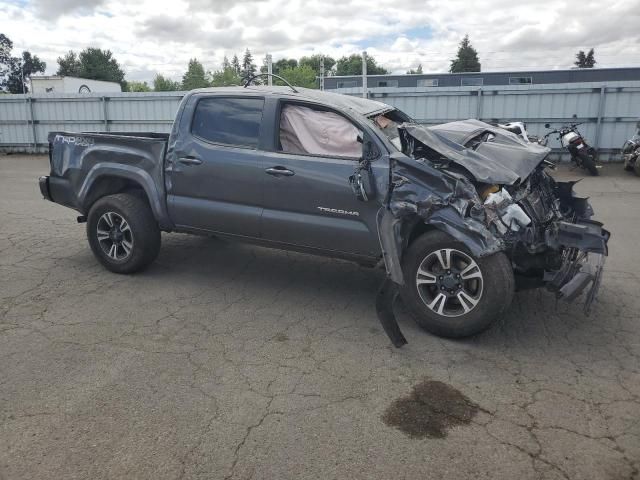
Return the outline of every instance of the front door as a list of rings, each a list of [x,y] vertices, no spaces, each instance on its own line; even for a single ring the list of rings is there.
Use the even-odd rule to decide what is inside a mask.
[[[380,249],[377,235],[376,216],[380,205],[374,198],[367,202],[358,201],[348,182],[357,164],[361,145],[357,139],[359,132],[353,122],[337,112],[325,110],[314,110],[314,105],[290,104],[298,109],[290,115],[285,114],[288,103],[283,103],[275,110],[276,151],[264,152],[262,156],[262,165],[264,172],[264,209],[262,215],[262,235],[266,239],[305,247],[344,252],[352,254],[376,256]],[[345,151],[351,156],[342,156]],[[334,141],[342,144],[333,146]],[[349,144],[349,139],[353,141],[354,145]]]
[[[170,152],[167,173],[168,209],[171,220],[180,228],[255,237],[259,236],[262,207],[262,184],[264,175],[261,165],[258,147],[262,118],[264,99],[259,97],[194,96],[182,115],[182,125],[174,151]]]

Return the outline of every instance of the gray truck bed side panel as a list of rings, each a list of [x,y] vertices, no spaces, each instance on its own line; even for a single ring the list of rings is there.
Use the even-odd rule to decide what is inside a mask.
[[[89,206],[87,202],[93,185],[101,178],[108,176],[130,180],[137,183],[145,190],[154,215],[163,229],[172,228],[167,214],[164,187],[164,159],[167,143],[167,135],[133,133],[129,134],[78,133],[58,132],[51,132],[49,136],[51,169],[50,187],[53,200],[86,214]]]

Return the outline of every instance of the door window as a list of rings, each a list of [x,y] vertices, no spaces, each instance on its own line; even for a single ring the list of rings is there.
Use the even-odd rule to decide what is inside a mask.
[[[361,131],[349,120],[335,112],[310,108],[305,106],[290,104],[285,104],[281,110],[279,136],[279,150],[288,153],[315,155],[334,157],[344,157],[359,158],[362,154],[362,144],[358,141]]]
[[[264,103],[264,99],[258,98],[211,97],[202,99],[197,104],[192,123],[191,130],[192,134],[206,141],[214,143],[253,148],[257,148]]]

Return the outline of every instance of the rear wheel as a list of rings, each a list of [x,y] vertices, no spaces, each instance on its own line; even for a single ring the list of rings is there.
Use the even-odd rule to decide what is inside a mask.
[[[423,329],[443,337],[458,338],[474,335],[488,328],[504,311],[511,303],[514,290],[514,280],[512,267],[507,257],[502,252],[483,258],[475,258],[464,245],[443,232],[433,231],[422,235],[411,244],[406,253],[403,262],[403,268],[405,284],[401,289],[402,298],[417,322]]]
[[[595,163],[595,156],[587,152],[579,152],[579,156],[581,161],[582,166],[593,176],[598,176],[599,173]]]
[[[150,264],[158,256],[161,240],[160,231],[150,208],[146,201],[138,197],[127,194],[117,194],[101,198],[91,207],[87,221],[87,235],[90,246],[97,259],[108,269],[116,273],[131,273],[141,270]]]

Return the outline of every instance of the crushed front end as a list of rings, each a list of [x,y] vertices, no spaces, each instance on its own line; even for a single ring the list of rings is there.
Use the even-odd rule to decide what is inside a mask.
[[[518,289],[545,287],[566,301],[574,301],[584,293],[585,312],[589,311],[599,287],[610,234],[600,223],[591,219],[593,211],[587,199],[577,196],[573,190],[574,182],[557,182],[546,169],[553,166],[546,158],[550,150],[537,144],[531,144],[508,132],[474,120],[430,127],[413,124],[399,125],[402,154],[392,154],[389,188],[379,220],[378,229],[389,282],[403,285],[402,257],[419,223],[441,230],[466,245],[473,255],[482,257],[503,251],[511,262]]]

